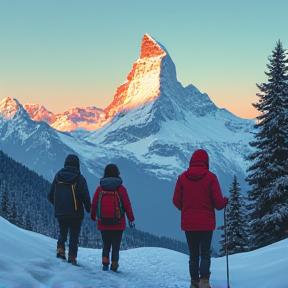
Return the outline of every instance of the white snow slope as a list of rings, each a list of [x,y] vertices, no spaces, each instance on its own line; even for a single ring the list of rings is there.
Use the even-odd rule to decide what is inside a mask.
[[[56,258],[56,240],[47,237],[36,233],[20,229],[0,217],[1,232],[0,237],[0,288],[46,288],[50,287],[59,288],[101,288],[107,287],[120,288],[158,288],[162,287],[179,288],[190,286],[188,267],[189,256],[171,250],[159,248],[142,248],[120,251],[119,274],[111,271],[105,272],[101,270],[101,250],[93,249],[79,248],[78,260],[81,267],[76,267]],[[288,288],[288,283],[287,269],[288,265],[288,257],[287,253],[288,239],[282,241],[255,251],[229,256],[230,288]],[[226,257],[212,259],[211,272],[211,282],[214,288],[227,287],[226,274]]]

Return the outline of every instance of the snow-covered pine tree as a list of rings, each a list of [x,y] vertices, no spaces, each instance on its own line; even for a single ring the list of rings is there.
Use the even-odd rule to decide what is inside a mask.
[[[262,247],[288,237],[287,232],[285,232],[284,224],[288,218],[288,65],[287,56],[282,44],[279,39],[269,59],[269,64],[266,65],[269,71],[264,73],[268,76],[268,82],[257,85],[260,91],[257,95],[260,98],[258,103],[251,104],[261,113],[257,118],[256,128],[258,129],[253,141],[249,145],[255,149],[249,157],[251,164],[248,170],[247,180],[252,189],[248,191],[249,207],[249,213],[251,221],[251,243],[253,243],[252,249]]]
[[[27,211],[25,213],[25,218],[24,229],[26,230],[33,231],[33,227],[32,226],[30,213],[31,212]]]
[[[241,193],[241,189],[240,185],[237,180],[237,176],[234,175],[233,181],[230,187],[229,192],[229,203],[227,206],[226,216],[227,216],[226,226],[228,247],[228,254],[233,254],[243,252],[247,250],[247,246],[248,236],[247,229],[246,208],[245,210],[246,205],[244,197]],[[221,236],[219,254],[221,256],[225,255],[225,236],[224,232]],[[224,226],[221,226],[217,229],[224,230]]]
[[[13,201],[11,208],[11,220],[10,222],[15,225],[18,226],[19,226],[20,221],[20,217],[19,217],[17,208],[16,201]]]
[[[11,207],[12,206],[10,201],[9,192],[7,187],[6,184],[3,188],[1,200],[1,205],[0,216],[1,216],[9,221],[11,221],[12,216]]]

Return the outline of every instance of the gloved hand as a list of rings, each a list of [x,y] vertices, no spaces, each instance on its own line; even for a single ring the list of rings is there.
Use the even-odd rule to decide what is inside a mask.
[[[129,220],[129,227],[131,228],[135,228],[135,223],[134,222],[130,222]]]

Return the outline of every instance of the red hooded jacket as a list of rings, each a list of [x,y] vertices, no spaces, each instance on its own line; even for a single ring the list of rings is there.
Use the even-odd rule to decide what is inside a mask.
[[[210,231],[215,230],[216,225],[215,216],[215,209],[220,210],[224,208],[228,203],[228,198],[223,198],[218,180],[215,174],[209,171],[209,160],[207,152],[204,150],[200,149],[195,151],[191,158],[188,170],[181,174],[178,179],[174,190],[173,203],[181,212],[181,229],[185,231]]]

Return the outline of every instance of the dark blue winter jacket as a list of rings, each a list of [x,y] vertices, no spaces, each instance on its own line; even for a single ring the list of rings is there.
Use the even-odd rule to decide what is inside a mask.
[[[91,200],[87,185],[86,179],[81,174],[78,168],[71,166],[67,166],[61,169],[55,176],[51,188],[49,195],[49,200],[54,206],[55,218],[61,219],[66,218],[84,218],[84,206],[87,213],[90,213],[91,204]]]

